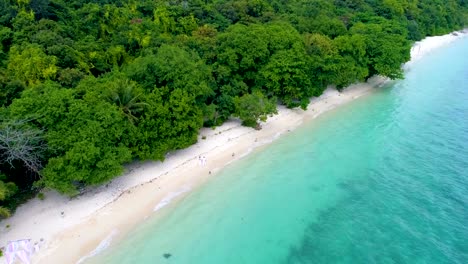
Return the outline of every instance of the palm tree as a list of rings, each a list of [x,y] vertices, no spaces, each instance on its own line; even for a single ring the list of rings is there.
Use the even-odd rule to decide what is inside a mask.
[[[138,120],[138,115],[142,113],[147,105],[147,104],[140,100],[141,93],[138,93],[137,88],[135,83],[126,79],[124,80],[117,80],[111,84],[111,88],[107,96],[109,101],[117,105],[128,119],[132,123]]]

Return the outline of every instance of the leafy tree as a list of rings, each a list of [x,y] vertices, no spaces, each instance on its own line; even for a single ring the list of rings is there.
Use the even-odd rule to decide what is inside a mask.
[[[181,17],[177,20],[176,29],[174,30],[180,34],[185,34],[189,35],[195,30],[199,27],[198,26],[196,18],[192,15],[188,16],[185,16]]]
[[[219,92],[233,97],[237,96],[241,96],[249,92],[266,75],[259,72],[268,63],[269,59],[273,57],[275,53],[300,47],[302,43],[299,33],[291,26],[285,23],[274,23],[266,25],[252,25],[246,26],[237,24],[231,27],[223,34],[218,35],[220,44],[216,63],[215,64],[215,73],[219,87]]]
[[[221,114],[218,109],[219,109],[217,105],[213,103],[212,103],[202,108],[203,114],[203,125],[206,127],[213,127],[218,125],[222,123],[222,118]]]
[[[282,100],[285,105],[289,107],[295,107],[300,105],[304,110],[309,103],[309,99],[314,93],[314,88],[311,82],[311,78],[309,74],[305,50],[303,46],[299,46],[292,49],[280,51],[273,55],[267,65],[260,71],[261,77],[259,81],[260,86],[264,87],[265,91],[273,94]]]
[[[319,92],[314,95],[317,95],[329,84],[333,83],[335,80],[335,75],[336,73],[332,65],[333,65],[338,57],[338,51],[332,40],[328,37],[320,34],[306,34],[304,37],[305,49],[308,56],[309,63],[308,61],[309,74],[311,78],[312,83],[316,86]]]
[[[47,156],[49,157],[48,161],[41,173],[42,177],[41,182],[46,186],[71,195],[77,194],[77,188],[82,184],[97,184],[110,179],[123,171],[122,164],[131,160],[131,151],[121,142],[125,142],[127,126],[125,117],[116,106],[101,100],[91,93],[80,99],[76,98],[75,91],[59,88],[55,84],[47,83],[36,88],[25,91],[21,99],[14,101],[10,108],[12,117],[20,116],[32,119],[38,128],[48,128],[45,136],[48,146]]]
[[[16,15],[16,9],[14,5],[12,5],[11,1],[7,0],[0,0],[0,25],[8,25],[13,17]]]
[[[31,44],[25,47],[13,46],[10,51],[8,62],[8,70],[12,77],[22,81],[29,85],[35,84],[48,79],[54,78],[57,72],[56,62],[57,62],[56,57],[46,55],[40,46],[35,44]]]
[[[33,34],[35,30],[34,23],[34,14],[31,10],[27,10],[21,7],[20,8],[16,7],[19,11],[17,12],[15,17],[11,19],[12,28],[14,32],[13,37],[14,42],[20,44],[24,44],[28,42],[28,37]]]
[[[220,125],[221,124],[231,116],[235,109],[234,102],[234,97],[235,97],[232,92],[228,93],[226,93],[222,92],[221,95],[216,97],[214,101],[215,106],[216,104],[215,111],[211,117],[212,118],[208,118],[207,122],[206,122],[208,126],[216,125]],[[230,87],[228,84],[228,86],[224,86],[221,88],[223,92],[224,91],[228,90]]]
[[[21,93],[25,88],[25,85],[21,82],[17,80],[15,80],[4,84],[0,83],[0,106],[6,106],[10,105],[15,98],[19,98]]]
[[[200,57],[209,63],[213,63],[216,57],[217,53],[216,54],[217,46],[217,37],[218,31],[213,27],[209,25],[205,25],[200,27],[192,32],[192,37],[187,40],[186,45],[197,52]]]
[[[30,0],[29,5],[29,6],[34,13],[36,18],[38,19],[45,18],[49,17],[51,14],[50,14],[48,9],[50,2],[49,0]]]
[[[65,120],[60,123],[56,130],[47,132],[48,142],[51,148],[56,150],[60,155],[50,158],[42,173],[42,181],[46,186],[74,196],[77,192],[76,188],[81,184],[91,185],[104,182],[123,172],[123,163],[131,161],[131,151],[120,141],[125,137],[126,126],[123,117],[115,106],[108,103],[94,101],[90,99],[90,103],[86,99],[76,101],[69,109]],[[62,137],[66,134],[67,138]]]
[[[234,100],[235,104],[235,111],[234,116],[239,117],[242,121],[243,125],[255,128],[260,129],[259,121],[266,121],[268,116],[277,113],[276,106],[276,102],[275,98],[268,99],[259,91],[255,91],[251,94],[246,94],[240,97],[236,97]]]
[[[241,89],[242,84],[238,82],[243,82],[248,85],[253,86],[258,71],[262,65],[266,64],[270,53],[268,45],[268,40],[269,36],[266,30],[265,26],[255,24],[247,26],[239,24],[236,24],[227,29],[225,33],[219,35],[218,39],[221,44],[219,46],[215,73],[217,78],[217,82],[222,85],[231,85],[234,89],[238,90],[235,95],[243,93]]]
[[[6,52],[11,43],[12,39],[13,32],[12,31],[10,28],[2,26],[0,26],[0,51],[2,52]],[[1,56],[0,59],[2,59]]]
[[[267,24],[265,29],[269,37],[267,38],[268,42],[268,49],[271,56],[276,52],[284,50],[294,49],[298,46],[303,44],[301,36],[297,30],[288,23],[280,22],[276,22]]]
[[[165,7],[162,6],[157,8],[154,11],[154,23],[160,28],[161,28],[164,33],[169,33],[174,31],[175,29],[175,22],[170,11]]]
[[[58,75],[57,80],[62,86],[72,88],[72,87],[76,87],[79,83],[85,76],[85,74],[79,70],[75,68],[64,68],[66,69],[61,69],[58,71]]]
[[[298,23],[298,28],[301,32],[316,33],[322,34],[334,38],[341,35],[346,35],[347,31],[346,27],[343,21],[338,18],[334,17],[335,18],[321,14],[314,18],[301,19]]]
[[[410,59],[410,42],[406,39],[407,33],[406,28],[403,28],[395,23],[382,20],[382,23],[376,24],[372,23],[366,24],[360,22],[354,25],[349,31],[353,34],[362,34],[366,39],[367,46],[366,49],[366,53],[369,59],[369,77],[375,74],[386,76],[393,79],[403,77],[403,71],[401,67],[402,64]]]
[[[166,152],[173,149],[178,149],[186,147],[196,142],[199,129],[203,124],[203,120],[202,111],[195,106],[195,98],[186,91],[178,88],[172,91],[167,88],[162,89],[155,89],[144,99],[148,104],[132,135],[133,140],[132,149],[136,156],[141,159],[150,159],[163,160]]]
[[[273,10],[268,1],[262,0],[254,0],[246,1],[248,0],[232,1],[232,0],[218,5],[218,11],[223,15],[230,20],[232,24],[239,22],[247,23],[265,19],[267,20],[268,16]]]
[[[59,125],[60,121],[66,121],[68,109],[75,102],[74,90],[64,89],[55,83],[47,82],[32,89],[28,89],[23,92],[21,98],[14,101],[9,107],[9,115],[12,120],[29,120],[40,129],[54,130]]]
[[[18,189],[16,185],[12,182],[4,182],[6,178],[5,174],[0,173],[0,202],[4,201],[10,197],[15,193],[16,193]],[[10,216],[10,212],[7,208],[0,206],[0,219],[5,218]]]
[[[366,40],[364,36],[358,34],[354,35],[349,35],[337,37],[333,42],[337,48],[339,56],[335,56],[332,64],[330,64],[331,69],[334,73],[331,83],[335,84],[340,89],[358,81],[363,81],[369,75],[368,64],[368,60],[366,56]]]
[[[138,58],[131,64],[130,64],[126,70],[127,75],[135,81],[141,84],[144,89],[150,91],[156,87],[166,87],[171,90],[180,89],[184,90],[189,94],[194,96],[201,102],[212,92],[210,85],[211,79],[210,70],[198,56],[189,53],[179,47],[167,45],[163,45],[158,50],[156,54]]]

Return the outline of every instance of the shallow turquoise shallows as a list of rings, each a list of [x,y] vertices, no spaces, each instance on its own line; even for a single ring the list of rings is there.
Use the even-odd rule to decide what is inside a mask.
[[[468,263],[468,36],[434,52],[412,65],[404,79],[379,89],[374,93],[326,114],[264,148],[229,166],[204,186],[192,193],[159,221],[151,218],[120,243],[95,258],[92,263],[175,263],[179,264],[308,263]]]

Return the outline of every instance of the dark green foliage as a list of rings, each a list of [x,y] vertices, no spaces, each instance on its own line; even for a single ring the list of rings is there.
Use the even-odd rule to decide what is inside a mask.
[[[365,24],[360,22],[355,24],[350,30],[351,33],[364,36],[366,41],[366,53],[369,60],[368,66],[369,68],[369,77],[375,74],[389,77],[393,79],[403,77],[403,72],[401,68],[402,63],[408,61],[410,58],[410,41],[406,40],[407,30],[394,22],[382,20],[382,22],[378,24],[371,23]]]
[[[272,56],[267,65],[264,66],[260,72],[260,77],[258,83],[266,92],[271,93],[276,96],[288,107],[295,107],[300,106],[304,109],[306,108],[309,102],[309,98],[315,94],[307,62],[306,53],[303,46],[297,46],[297,47],[286,50],[279,51]]]
[[[12,116],[19,116],[31,119],[38,127],[47,131],[45,136],[48,146],[48,161],[42,172],[42,182],[48,187],[55,188],[65,193],[74,194],[76,191],[75,187],[80,183],[95,184],[105,181],[120,173],[123,169],[122,164],[131,160],[131,151],[120,142],[126,134],[127,125],[125,117],[117,107],[108,102],[99,100],[91,94],[81,99],[76,98],[74,90],[68,90],[49,83],[39,87],[28,90],[23,94],[22,98],[15,101],[10,107]]]
[[[12,18],[15,17],[17,8],[12,3],[12,1],[8,0],[0,0],[0,25],[6,25],[8,26]]]
[[[12,40],[13,34],[12,30],[10,28],[6,27],[0,25],[0,51],[3,52],[7,52]]]
[[[366,55],[366,50],[367,44],[364,36],[358,34],[356,35],[341,36],[333,40],[333,44],[336,48],[339,56],[333,57],[334,63],[329,64],[334,74],[332,78],[334,84],[340,89],[353,83],[358,81],[362,81],[369,76],[368,58]]]
[[[5,83],[1,83],[0,81],[0,107],[2,106],[6,106],[10,105],[15,98],[19,98],[21,93],[25,88],[25,85],[21,82],[17,80],[16,80]]]
[[[195,98],[186,91],[178,88],[172,91],[166,88],[154,90],[144,98],[148,105],[145,112],[136,126],[133,130],[132,137],[132,149],[137,157],[141,159],[164,159],[164,155],[170,150],[183,148],[195,143],[197,139],[198,131],[202,126],[203,122],[202,112],[196,106]]]
[[[247,26],[241,24],[237,24],[227,29],[225,33],[219,35],[218,40],[220,44],[218,51],[215,74],[218,83],[222,85],[228,85],[232,87],[227,94],[234,96],[248,92],[246,85],[253,85],[258,71],[262,65],[266,64],[270,55],[269,46],[269,36],[265,25],[254,24]]]
[[[127,69],[126,73],[135,81],[141,84],[144,89],[150,91],[156,88],[162,88],[166,87],[171,91],[178,89],[182,89],[202,102],[207,95],[210,95],[211,91],[210,87],[211,73],[208,66],[203,63],[197,56],[190,54],[187,51],[175,46],[164,45],[158,49],[157,54],[137,58]]]
[[[306,108],[312,96],[319,96],[328,85],[333,84],[339,89],[377,74],[393,78],[403,78],[401,65],[408,60],[411,43],[429,35],[446,33],[466,26],[468,20],[467,1],[449,0],[290,0],[256,0],[130,1],[38,0],[18,1],[0,0],[0,130],[0,135],[14,130],[16,138],[5,138],[25,148],[9,148],[10,162],[0,162],[0,169],[9,179],[0,181],[0,195],[9,181],[20,187],[16,194],[0,196],[9,207],[31,190],[32,182],[72,195],[77,194],[81,187],[102,183],[120,174],[125,163],[138,159],[164,159],[167,152],[187,147],[196,142],[199,129],[203,126],[217,126],[232,116],[240,117],[244,125],[259,128],[258,122],[275,112],[277,102],[287,106]],[[33,156],[36,166],[26,163]],[[39,148],[40,152],[23,151]]]
[[[58,71],[58,75],[57,80],[63,87],[67,87],[69,88],[76,87],[79,83],[85,76],[85,74],[79,70],[75,68],[69,69],[71,68],[66,68]]]

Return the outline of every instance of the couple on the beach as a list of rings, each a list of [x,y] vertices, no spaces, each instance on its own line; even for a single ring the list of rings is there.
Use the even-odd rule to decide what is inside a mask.
[[[205,156],[199,156],[198,161],[199,159],[199,165],[204,166],[206,165],[206,161],[207,161]]]

